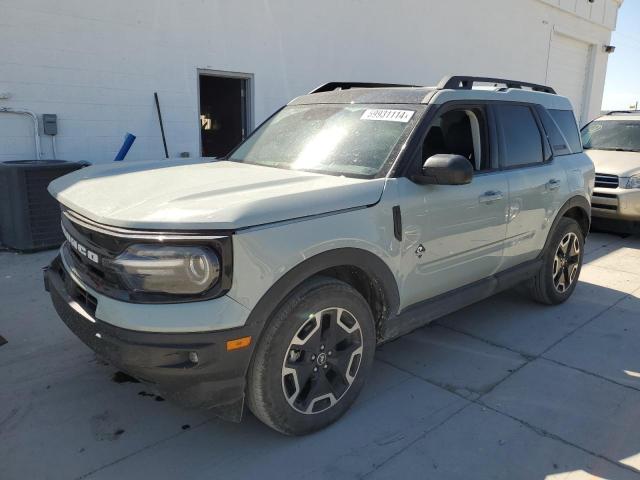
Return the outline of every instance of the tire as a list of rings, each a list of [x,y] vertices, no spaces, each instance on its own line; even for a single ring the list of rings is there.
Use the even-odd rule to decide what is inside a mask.
[[[264,331],[257,347],[247,378],[247,405],[256,417],[275,430],[288,435],[304,435],[326,427],[342,416],[358,396],[371,369],[376,345],[374,322],[370,307],[362,296],[348,284],[328,277],[314,277],[295,289],[272,316]]]
[[[533,299],[543,304],[556,305],[566,301],[576,288],[582,265],[584,252],[584,236],[578,223],[573,218],[563,217],[555,229],[543,255],[543,265],[537,275],[528,282],[529,292]]]

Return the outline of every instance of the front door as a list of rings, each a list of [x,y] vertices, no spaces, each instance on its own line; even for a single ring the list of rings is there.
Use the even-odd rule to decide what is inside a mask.
[[[506,231],[506,209],[508,202],[508,186],[506,173],[497,170],[497,154],[491,152],[487,112],[482,105],[448,108],[436,117],[425,136],[421,161],[434,154],[443,153],[458,154],[467,157],[474,167],[474,178],[469,185],[418,185],[405,178],[399,179],[398,185],[401,204],[404,236],[401,267],[406,276],[401,289],[402,308],[491,276],[500,268]]]
[[[224,76],[200,73],[199,78],[201,138],[202,156],[222,158],[247,137],[249,124],[248,97],[249,78],[244,78],[233,76]]]

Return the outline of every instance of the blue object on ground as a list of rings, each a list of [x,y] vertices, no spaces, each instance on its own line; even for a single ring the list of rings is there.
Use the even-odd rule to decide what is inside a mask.
[[[136,136],[130,133],[127,133],[122,146],[113,161],[122,161],[125,157],[133,144],[136,138]]]

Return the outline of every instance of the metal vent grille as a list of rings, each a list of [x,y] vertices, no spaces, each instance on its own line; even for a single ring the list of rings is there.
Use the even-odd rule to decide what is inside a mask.
[[[60,171],[44,170],[29,170],[25,172],[25,183],[28,209],[29,223],[34,247],[38,248],[50,245],[54,245],[62,243],[64,239],[60,225],[60,207],[58,202],[48,193],[47,188],[48,184],[60,175]]]
[[[60,206],[47,191],[48,184],[55,179],[85,166],[85,162],[70,162],[59,160],[21,160],[0,162],[0,243],[9,248],[21,251],[31,251],[59,246],[64,239],[60,225]]]

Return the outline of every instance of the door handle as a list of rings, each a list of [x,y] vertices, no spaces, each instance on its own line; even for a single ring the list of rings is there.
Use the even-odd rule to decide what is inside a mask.
[[[504,198],[503,193],[500,191],[488,191],[479,197],[479,202],[483,204],[489,204],[500,200]]]
[[[546,185],[548,190],[552,191],[555,190],[559,189],[561,185],[561,181],[557,179],[552,179],[548,181]]]

